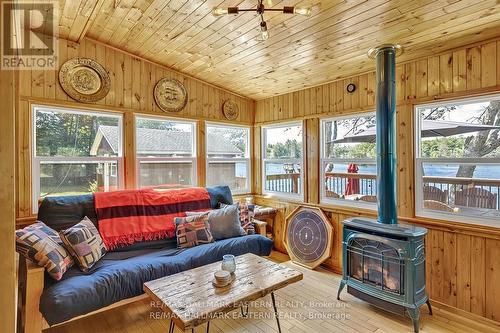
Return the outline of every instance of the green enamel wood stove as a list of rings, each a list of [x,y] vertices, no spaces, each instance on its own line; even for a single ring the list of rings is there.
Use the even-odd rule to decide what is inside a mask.
[[[405,224],[399,224],[397,220],[396,189],[396,120],[395,97],[395,58],[402,49],[396,45],[383,45],[369,51],[369,56],[377,60],[377,93],[376,100],[377,134],[376,138],[377,160],[378,220],[355,218],[343,222],[343,278],[340,284],[337,299],[346,285],[349,293],[387,311],[403,315],[407,313],[412,320],[415,332],[419,331],[420,306],[427,303],[431,315],[432,311],[426,290],[425,279],[425,236],[428,229]]]

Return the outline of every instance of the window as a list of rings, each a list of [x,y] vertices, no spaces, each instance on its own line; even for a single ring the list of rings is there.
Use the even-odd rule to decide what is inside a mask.
[[[207,186],[222,185],[228,185],[234,193],[246,193],[250,192],[250,186],[249,131],[249,127],[232,126],[213,124],[207,124],[206,129],[206,138]]]
[[[370,209],[375,207],[377,198],[376,173],[376,147],[375,143],[376,133],[376,119],[374,113],[361,115],[335,118],[322,120],[321,125],[321,178],[323,182],[321,189],[322,202],[348,205],[365,206]]]
[[[430,104],[416,107],[416,211],[417,215],[468,222],[488,223],[493,221],[500,222],[500,139],[500,97],[464,100],[455,102]]]
[[[303,197],[303,175],[302,171],[303,161],[303,135],[301,123],[291,123],[265,127],[262,128],[263,148],[263,181],[264,193],[275,193],[288,196]]]
[[[171,188],[188,187],[197,185],[196,169],[195,128],[195,123],[160,118],[144,117],[136,117],[136,148],[138,184],[139,188]]]
[[[42,106],[34,106],[33,111],[33,204],[33,211],[37,211],[39,198],[50,196],[71,195],[113,190],[122,187],[122,119],[121,115],[62,109]]]

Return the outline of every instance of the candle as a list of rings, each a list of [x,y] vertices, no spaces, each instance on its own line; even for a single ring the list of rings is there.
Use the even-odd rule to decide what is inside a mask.
[[[236,269],[236,267],[235,256],[230,254],[226,255],[224,255],[223,258],[222,264],[221,266],[222,270],[228,271],[230,273],[234,273]]]

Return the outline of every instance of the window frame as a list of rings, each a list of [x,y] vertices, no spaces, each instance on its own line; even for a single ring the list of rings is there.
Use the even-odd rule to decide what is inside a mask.
[[[323,204],[336,205],[346,207],[353,207],[376,211],[377,209],[377,203],[373,203],[356,200],[350,200],[327,197],[326,194],[326,188],[322,185],[325,180],[325,172],[324,164],[327,162],[342,164],[350,163],[361,164],[375,164],[376,168],[378,167],[376,157],[372,159],[364,158],[355,158],[351,159],[337,158],[327,158],[325,150],[325,123],[332,121],[339,120],[349,119],[372,115],[375,116],[375,111],[368,112],[365,112],[339,116],[324,118],[320,119],[320,179],[322,183],[320,185],[320,203]],[[375,187],[377,184],[377,180],[375,180]]]
[[[421,157],[421,120],[420,113],[422,108],[426,108],[447,105],[457,105],[471,103],[477,103],[500,99],[500,95],[491,95],[487,96],[464,98],[429,103],[417,104],[413,105],[414,135],[414,171],[415,178],[414,181],[414,191],[415,217],[420,218],[429,218],[470,224],[491,226],[498,227],[499,218],[484,216],[480,217],[458,213],[441,212],[423,208],[423,187],[424,183],[422,170],[425,163],[432,164],[459,164],[463,165],[472,164],[477,165],[500,164],[500,158],[480,158],[481,162],[477,162],[478,158],[431,158]]]
[[[164,163],[168,164],[183,163],[191,163],[193,167],[191,176],[192,182],[190,187],[194,187],[198,186],[197,163],[197,122],[193,121],[168,117],[154,115],[134,114],[134,143],[135,151],[134,151],[136,167],[136,177],[135,184],[137,189],[141,189],[140,167],[141,163],[157,163],[161,164]],[[193,138],[192,145],[192,153],[191,157],[139,157],[137,153],[137,118],[161,121],[172,122],[191,125]]]
[[[231,189],[232,193],[238,195],[242,195],[251,193],[252,170],[251,165],[251,130],[250,126],[241,125],[237,124],[232,124],[213,122],[205,122],[205,176],[208,180],[209,167],[209,163],[214,161],[223,163],[242,162],[246,163],[247,170],[246,185],[244,189],[240,190],[235,190]],[[245,156],[244,158],[225,158],[209,157],[208,148],[208,127],[225,128],[237,128],[245,130],[247,133],[247,138]]]
[[[31,127],[31,143],[32,151],[31,155],[32,161],[31,181],[32,185],[32,213],[38,214],[38,205],[40,197],[40,167],[43,162],[49,162],[65,164],[80,164],[95,163],[116,162],[118,170],[117,177],[118,189],[124,189],[124,147],[123,114],[118,112],[111,112],[103,110],[89,110],[81,108],[74,108],[53,106],[38,104],[32,104],[30,109]],[[118,119],[119,142],[118,155],[113,157],[97,156],[37,156],[36,151],[37,144],[36,139],[37,135],[36,130],[36,115],[38,111],[54,111],[63,113],[67,113],[79,115],[94,116],[103,116]]]
[[[261,172],[262,194],[274,197],[293,200],[304,200],[305,196],[304,171],[305,173],[305,158],[306,154],[304,147],[306,141],[304,121],[293,121],[291,122],[284,122],[265,125],[261,125]],[[302,131],[302,158],[293,158],[285,159],[267,158],[267,146],[266,133],[268,129],[288,127],[292,127],[293,126],[300,126]],[[301,170],[299,179],[300,181],[300,193],[290,193],[268,190],[266,190],[266,163],[288,163],[301,164]]]

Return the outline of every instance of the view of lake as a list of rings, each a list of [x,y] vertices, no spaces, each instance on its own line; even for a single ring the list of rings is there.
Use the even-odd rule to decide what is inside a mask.
[[[425,175],[430,176],[455,177],[459,167],[458,165],[426,164],[424,167],[424,171]],[[475,170],[473,177],[475,178],[492,179],[500,179],[500,165],[493,165],[478,165]],[[283,164],[275,163],[268,163],[266,166],[266,174],[270,175],[286,173],[284,171]],[[362,164],[358,165],[358,173],[376,174],[376,165],[371,165]],[[348,164],[335,164],[332,172],[347,172]]]

